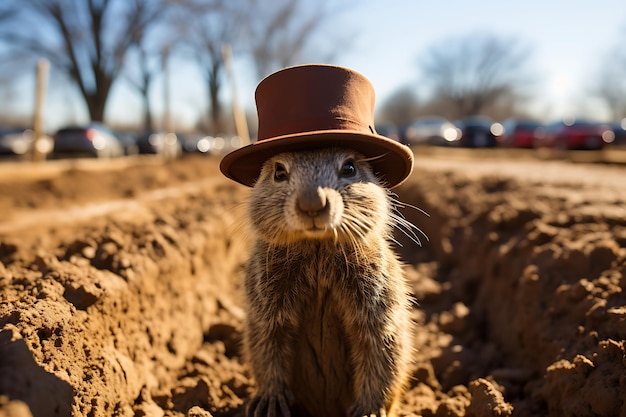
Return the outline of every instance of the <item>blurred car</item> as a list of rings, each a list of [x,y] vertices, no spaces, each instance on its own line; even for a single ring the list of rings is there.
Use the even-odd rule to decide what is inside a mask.
[[[398,128],[392,124],[377,124],[375,127],[376,132],[380,135],[391,139],[400,142],[400,133]]]
[[[206,136],[202,135],[182,135],[177,133],[177,137],[181,143],[183,153],[203,153],[207,151],[201,149],[202,145],[199,146],[200,141]]]
[[[620,121],[609,124],[611,129],[612,129],[614,138],[612,144],[618,146],[626,146],[626,117]]]
[[[487,147],[493,147],[497,146],[499,136],[501,136],[504,130],[502,124],[493,122],[490,118],[483,116],[469,116],[455,122],[455,124],[461,132],[460,137],[458,140],[459,146],[472,148]]]
[[[139,151],[137,143],[137,136],[135,132],[122,131],[117,130],[114,133],[122,143],[124,150],[124,155],[138,155]]]
[[[34,142],[34,133],[32,129],[18,128],[0,128],[0,155],[10,156],[25,157],[31,153]],[[37,145],[39,153],[46,155],[52,150],[52,139],[49,135],[44,135],[37,141]]]
[[[200,137],[197,141],[196,146],[197,152],[204,153],[202,154],[219,155],[224,154],[228,152],[226,140],[220,136],[213,136],[208,135]]]
[[[223,153],[226,146],[226,141],[221,137],[216,137],[208,135],[199,134],[182,136],[177,134],[178,137],[181,141],[182,147],[184,153],[218,154]]]
[[[224,146],[222,150],[222,153],[228,153],[241,147],[244,146],[244,142],[242,138],[236,135],[226,135],[221,138],[224,140]],[[217,139],[221,137],[216,138]]]
[[[182,148],[184,153],[198,153],[210,155],[222,155],[228,153],[233,150],[243,146],[243,141],[239,136],[233,135],[218,135],[214,136],[208,135],[185,135],[177,134],[177,136],[181,142]]]
[[[147,131],[140,134],[137,138],[137,143],[139,154],[157,154],[162,156],[167,159],[174,159],[180,157],[182,153],[182,144],[175,133],[167,133],[160,131]]]
[[[29,152],[31,148],[33,140],[33,131],[28,129],[14,128],[0,128],[0,155],[23,155]]]
[[[523,119],[517,119],[511,118],[502,122],[503,132],[501,136],[499,136],[499,142],[502,146],[518,148],[533,148],[535,144],[544,132],[542,123],[533,120]]]
[[[86,125],[76,126],[69,126],[59,129],[54,136],[53,156],[57,157],[66,156],[86,156],[100,158],[107,158],[120,157],[124,155],[124,147],[122,141],[108,128],[102,124],[94,122]]]
[[[407,126],[404,133],[406,144],[411,145],[421,145],[425,144],[432,145],[450,145],[457,141],[460,137],[460,131],[455,125],[444,117],[436,116],[424,116],[416,119]]]
[[[598,150],[603,148],[606,144],[614,141],[614,135],[609,126],[586,120],[573,119],[554,122],[546,126],[545,131],[545,135],[537,141],[537,146],[568,150]]]

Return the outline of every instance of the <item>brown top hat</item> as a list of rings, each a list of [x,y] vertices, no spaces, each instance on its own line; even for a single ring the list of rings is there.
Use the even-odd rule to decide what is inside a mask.
[[[347,68],[328,65],[304,65],[286,68],[269,75],[258,84],[255,96],[259,121],[257,141],[228,154],[221,160],[220,169],[225,176],[247,186],[253,186],[265,161],[278,153],[315,149],[325,147],[344,147],[353,149],[371,159],[370,163],[377,175],[391,188],[399,185],[410,175],[413,165],[413,153],[408,147],[391,139],[377,134],[374,128],[374,110],[375,94],[372,84],[362,74]]]

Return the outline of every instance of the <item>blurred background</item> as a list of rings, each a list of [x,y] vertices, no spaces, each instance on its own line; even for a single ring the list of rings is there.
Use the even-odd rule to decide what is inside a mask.
[[[369,77],[377,92],[377,131],[412,146],[507,147],[574,149],[595,149],[626,145],[626,6],[622,0],[601,0],[578,3],[534,0],[499,2],[477,1],[359,0],[5,0],[0,3],[0,154],[30,157],[34,149],[46,158],[80,155],[111,158],[148,152],[174,158],[186,152],[222,153],[254,139],[256,119],[253,97],[256,84],[266,75],[285,66],[306,63],[328,63],[352,67]]]

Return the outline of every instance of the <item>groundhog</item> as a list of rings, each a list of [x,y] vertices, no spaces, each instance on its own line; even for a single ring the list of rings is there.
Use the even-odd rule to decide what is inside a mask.
[[[250,417],[290,416],[393,416],[394,404],[407,385],[412,355],[412,324],[410,316],[410,291],[405,281],[401,264],[392,248],[392,227],[403,220],[395,211],[395,200],[373,171],[369,159],[349,148],[329,147],[321,149],[281,153],[266,160],[252,189],[248,211],[249,221],[254,232],[254,244],[245,275],[247,318],[244,337],[245,350],[257,382],[257,392],[246,408]]]

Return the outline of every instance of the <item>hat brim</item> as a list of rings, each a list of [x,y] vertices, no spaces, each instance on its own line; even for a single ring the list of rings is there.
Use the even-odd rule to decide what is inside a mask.
[[[220,163],[220,170],[227,177],[246,186],[253,186],[259,176],[263,163],[268,159],[280,153],[287,152],[311,150],[330,147],[343,147],[352,149],[361,153],[367,158],[371,158],[369,162],[375,173],[384,183],[387,188],[394,188],[401,184],[411,174],[413,166],[413,153],[409,147],[386,137],[374,134],[365,134],[359,131],[335,130],[307,132],[276,137],[256,142],[233,151],[225,156]]]

